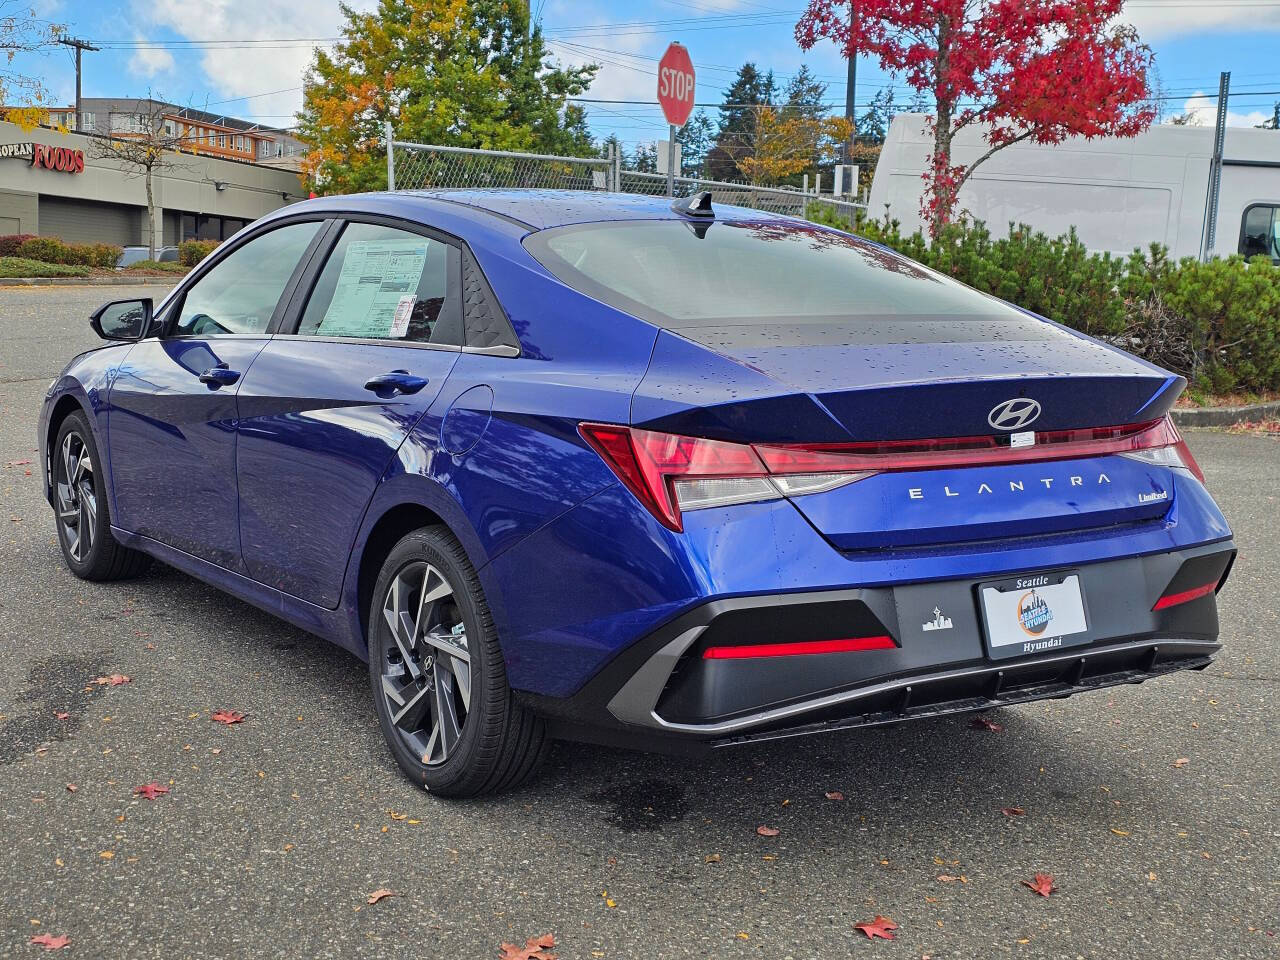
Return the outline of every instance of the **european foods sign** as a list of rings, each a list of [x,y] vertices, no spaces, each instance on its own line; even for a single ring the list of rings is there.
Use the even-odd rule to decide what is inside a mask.
[[[83,172],[85,163],[83,150],[28,142],[18,143],[0,144],[0,159],[16,158],[29,160],[32,166],[65,173],[78,174]]]

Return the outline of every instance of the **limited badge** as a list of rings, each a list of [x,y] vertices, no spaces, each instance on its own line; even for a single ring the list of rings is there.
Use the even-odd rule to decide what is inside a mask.
[[[400,297],[395,310],[390,331],[390,338],[403,338],[407,335],[412,312],[416,302],[416,297],[412,295],[408,295]]]

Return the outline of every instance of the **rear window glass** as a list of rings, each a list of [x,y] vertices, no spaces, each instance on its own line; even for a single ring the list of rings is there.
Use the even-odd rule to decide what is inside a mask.
[[[932,342],[978,339],[1041,339],[1058,335],[1054,329],[997,300],[847,234],[791,223],[633,221],[563,227],[533,234],[524,241],[531,254],[561,281],[614,307],[698,339],[732,331],[732,340],[770,342],[776,345],[860,342]]]

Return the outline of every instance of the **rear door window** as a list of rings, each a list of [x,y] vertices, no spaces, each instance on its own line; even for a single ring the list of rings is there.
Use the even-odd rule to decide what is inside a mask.
[[[302,315],[297,335],[459,346],[463,340],[460,287],[460,253],[457,247],[436,238],[380,224],[354,222],[347,224],[322,269]]]
[[[1248,208],[1244,214],[1239,252],[1247,258],[1258,256],[1267,256],[1274,262],[1280,263],[1280,205],[1257,204]]]

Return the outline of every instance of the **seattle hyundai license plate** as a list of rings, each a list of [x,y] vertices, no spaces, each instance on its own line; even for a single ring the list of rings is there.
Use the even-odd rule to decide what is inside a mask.
[[[1027,655],[1087,643],[1088,624],[1078,575],[1058,573],[1027,576],[981,585],[980,590],[982,600],[989,654],[992,659]]]

